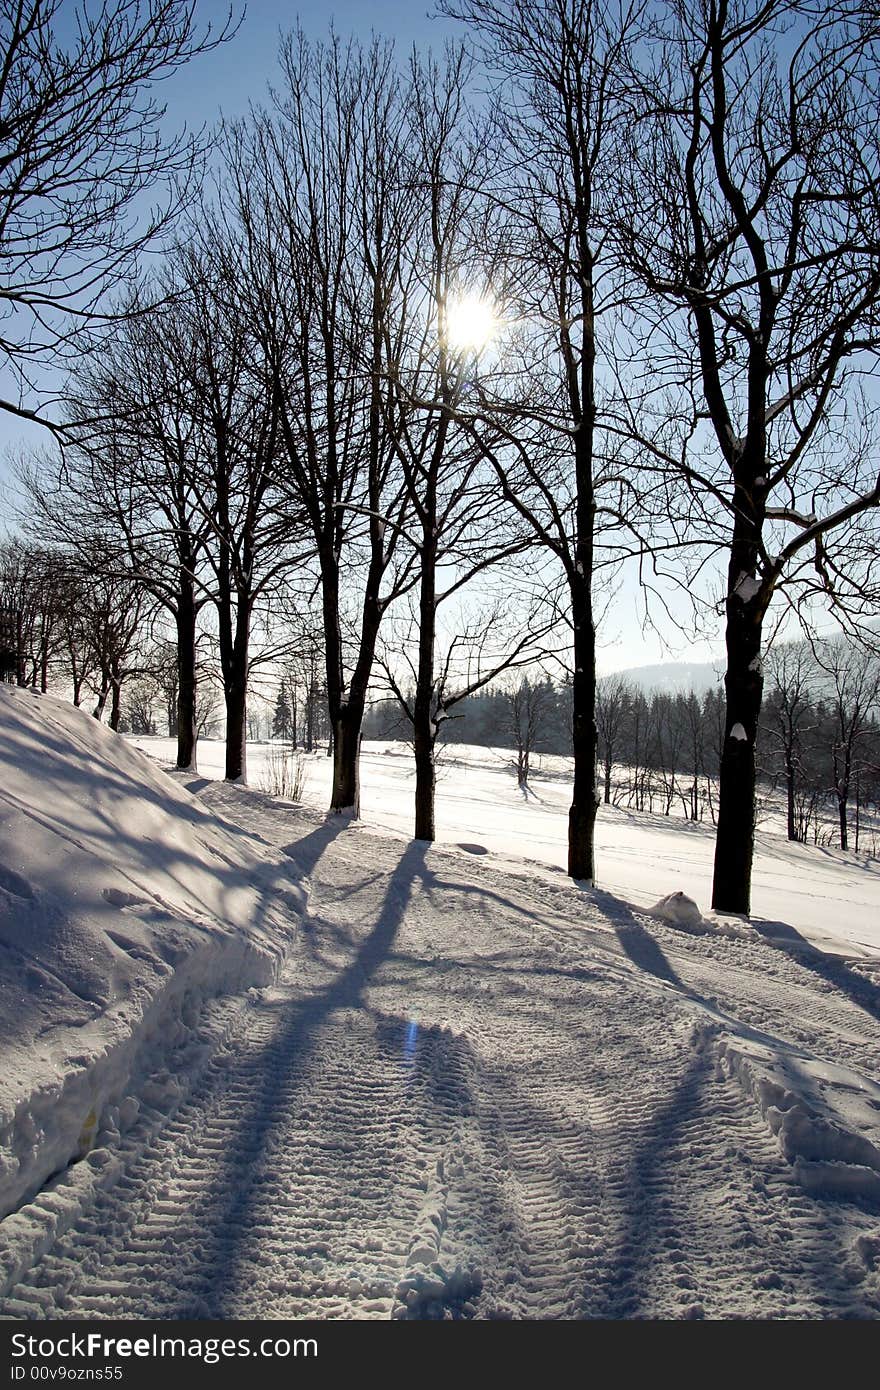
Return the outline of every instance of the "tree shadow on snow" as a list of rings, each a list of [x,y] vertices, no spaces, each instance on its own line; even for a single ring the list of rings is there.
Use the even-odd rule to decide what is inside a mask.
[[[637,919],[625,903],[612,895],[596,891],[596,900],[606,918],[611,924],[624,952],[631,962],[640,969],[692,996],[693,992],[686,987],[670,963],[657,941]]]
[[[290,859],[301,874],[306,876],[312,873],[328,847],[350,824],[347,818],[340,816],[327,816],[327,818],[302,837],[282,847],[282,853]]]
[[[876,1019],[880,1019],[880,986],[854,969],[851,962],[837,955],[821,951],[788,923],[751,918],[749,923],[763,939],[789,956],[794,961],[836,988],[855,1004]],[[876,962],[865,960],[866,967],[876,966]]]
[[[232,1300],[240,1289],[241,1246],[251,1234],[261,1198],[261,1163],[273,1131],[281,1126],[308,1082],[308,1063],[319,1046],[322,1026],[338,1011],[360,1008],[366,987],[387,960],[404,918],[414,882],[425,875],[426,843],[412,842],[405,848],[389,879],[383,906],[373,929],[359,942],[352,958],[331,981],[291,1006],[282,1027],[272,1035],[259,1068],[253,1103],[229,1140],[219,1176],[201,1203],[199,1252],[191,1278],[178,1271],[178,1287],[185,1283],[186,1293],[168,1306],[159,1289],[150,1291],[150,1305],[158,1294],[159,1316],[178,1319],[233,1317]],[[335,818],[292,846],[288,851],[299,867],[316,865],[323,847],[346,825]]]

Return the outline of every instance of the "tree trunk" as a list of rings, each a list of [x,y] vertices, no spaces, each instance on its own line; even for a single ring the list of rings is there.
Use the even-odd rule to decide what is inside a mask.
[[[119,729],[121,710],[121,680],[118,674],[114,674],[111,678],[111,689],[112,693],[110,721],[109,722],[110,728],[117,733]]]
[[[849,849],[848,820],[848,810],[851,786],[853,765],[853,742],[852,727],[844,745],[842,775],[838,784],[838,799],[840,830],[840,848],[845,851]]]
[[[348,688],[345,683],[339,615],[339,575],[335,558],[322,557],[322,592],[325,640],[327,644],[327,697],[334,743],[333,752],[334,764],[330,811],[352,814],[356,818],[360,813],[360,791],[359,762],[362,727],[368,689],[383,610],[379,593],[384,566],[381,542],[377,535],[372,538],[372,550],[363,600],[357,658]],[[371,518],[371,534],[375,526],[375,518]]]
[[[574,674],[572,688],[572,709],[573,717],[572,744],[574,764],[572,805],[569,812],[568,873],[573,879],[593,882],[595,878],[594,836],[598,801],[596,791],[596,767],[598,739],[595,712],[595,630],[593,621],[591,596],[587,568],[583,566],[572,586],[572,610],[574,622]],[[591,528],[588,547],[592,549]]]
[[[357,661],[347,689],[343,666],[343,648],[339,615],[339,574],[335,556],[325,552],[322,556],[322,600],[326,655],[327,697],[332,733],[333,778],[330,806],[331,812],[352,814],[356,819],[360,813],[359,759],[362,727],[368,688],[382,613],[379,592],[382,572],[381,549],[374,548],[365,589]],[[314,703],[312,699],[309,710],[310,740]]]
[[[333,780],[331,800],[331,810],[339,814],[348,813],[357,818],[360,812],[359,755],[361,733],[362,713],[350,704],[345,704],[333,725],[332,747],[333,765]]]
[[[357,817],[359,813],[359,727],[354,727],[349,711],[343,664],[343,648],[340,624],[338,564],[333,543],[326,542],[320,553],[322,596],[322,610],[325,644],[327,698],[330,727],[327,754],[334,759],[329,811],[339,814],[347,813]]]
[[[109,678],[103,677],[98,699],[93,715],[98,721],[102,720],[110,687]]]
[[[787,802],[787,836],[789,841],[798,841],[795,812],[795,771],[794,764],[790,749],[786,748],[785,757],[786,790]]]
[[[720,763],[718,816],[714,864],[712,906],[717,911],[749,914],[754,845],[756,772],[756,739],[763,692],[763,677],[761,667],[762,612],[756,596],[749,597],[742,589],[743,577],[755,573],[750,541],[737,536],[737,528],[751,525],[737,516],[728,581],[726,640],[727,652],[725,729]]]
[[[238,671],[224,679],[224,693],[226,717],[225,777],[227,781],[246,783],[247,776],[246,753],[246,677],[244,672]]]
[[[529,781],[530,769],[530,751],[527,745],[520,744],[517,753],[517,772],[518,784],[522,787],[526,787]]]
[[[185,575],[178,598],[176,615],[177,637],[177,666],[178,678],[176,734],[177,738],[177,757],[176,766],[180,769],[195,771],[197,764],[197,724],[196,703],[197,689],[196,666],[196,609],[191,584]]]
[[[223,673],[226,717],[225,780],[247,783],[246,741],[247,737],[247,695],[250,612],[247,598],[239,593],[237,597],[233,634],[223,635],[223,621],[226,612],[221,610],[221,658]]]
[[[247,695],[250,613],[251,596],[242,583],[233,581],[231,553],[227,542],[220,544],[217,600],[218,640],[226,716],[225,781],[246,783]],[[221,486],[218,482],[218,512],[221,517],[228,518],[228,501],[223,490],[228,484],[224,474]],[[246,543],[243,564],[247,561],[248,547]]]
[[[414,730],[414,745],[416,769],[415,812],[415,839],[432,842],[435,838],[435,775],[434,741],[429,723],[426,727],[422,720]]]
[[[572,688],[573,795],[569,816],[568,853],[568,875],[575,880],[595,882],[595,823],[599,803],[596,784],[598,745],[596,714],[596,641],[592,592],[596,514],[594,459],[596,415],[595,386],[596,353],[593,272],[588,200],[578,217],[577,236],[583,281],[580,290],[582,309],[580,363],[570,357],[568,367],[572,400],[579,396],[579,408],[575,412],[574,455],[576,494],[576,527],[572,569],[568,573],[572,609],[574,670]]]
[[[315,730],[315,718],[317,697],[314,682],[310,682],[306,703],[306,751],[312,752],[314,748]]]
[[[848,850],[848,787],[842,789],[839,787],[837,792],[839,823],[840,848],[844,851]]]
[[[413,705],[413,731],[416,772],[415,803],[415,839],[432,842],[435,838],[435,773],[434,752],[437,730],[434,705],[434,665],[436,634],[436,560],[435,521],[436,495],[433,489],[428,494],[422,532],[418,654],[416,687]]]

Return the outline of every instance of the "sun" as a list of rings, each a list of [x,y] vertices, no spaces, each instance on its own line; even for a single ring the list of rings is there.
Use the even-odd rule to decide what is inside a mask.
[[[496,335],[499,327],[494,304],[489,298],[475,294],[465,294],[451,301],[448,308],[447,327],[447,338],[449,347],[456,352],[479,351],[486,347]]]

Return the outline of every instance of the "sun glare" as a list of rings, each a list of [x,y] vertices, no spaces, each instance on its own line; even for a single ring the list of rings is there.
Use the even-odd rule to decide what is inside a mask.
[[[448,306],[448,343],[454,352],[480,351],[491,342],[499,329],[493,301],[475,294],[460,296]]]

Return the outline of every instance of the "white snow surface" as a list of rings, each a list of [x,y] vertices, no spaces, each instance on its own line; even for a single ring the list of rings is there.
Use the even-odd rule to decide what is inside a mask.
[[[72,1158],[93,1148],[102,1131],[113,1132],[136,1119],[138,1082],[161,1064],[164,1053],[194,1036],[206,998],[267,983],[274,978],[305,896],[297,884],[267,903],[265,893],[276,860],[255,837],[220,822],[146,757],[89,716],[50,696],[1,686],[0,699],[0,1215],[5,1214]]]
[[[748,923],[666,922],[609,892],[580,887],[553,870],[471,840],[433,847],[192,774],[141,782],[143,760],[130,754],[135,793],[150,785],[183,837],[212,825],[261,876],[263,915],[286,914],[290,883],[308,883],[308,906],[276,978],[231,1006],[205,1004],[202,1020],[131,1090],[89,1151],[0,1224],[0,1318],[528,1318],[663,1317],[880,1318],[880,966],[829,956],[782,932],[767,940]],[[672,860],[647,865],[658,895],[677,875]],[[246,930],[247,898],[229,899],[228,931]],[[112,765],[120,742],[96,733]],[[217,860],[218,888],[233,866]]]

